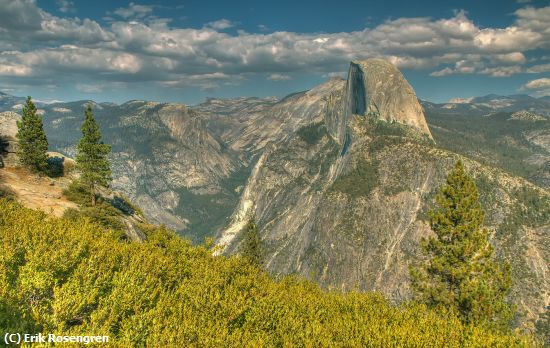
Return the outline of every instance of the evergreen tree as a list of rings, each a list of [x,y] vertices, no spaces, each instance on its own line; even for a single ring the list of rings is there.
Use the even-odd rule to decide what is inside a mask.
[[[473,180],[465,171],[463,164],[459,161],[448,175],[446,183],[441,189],[436,199],[437,207],[429,212],[431,227],[436,236],[422,241],[422,247],[427,260],[420,268],[411,268],[412,284],[416,299],[433,307],[443,307],[458,314],[464,322],[486,324],[496,328],[507,328],[512,316],[512,309],[504,300],[511,286],[511,273],[509,263],[501,264],[493,261],[493,249],[489,242],[489,231],[483,227],[484,213],[479,202],[477,189]]]
[[[18,138],[19,144],[18,155],[21,163],[34,171],[39,171],[43,172],[47,169],[48,161],[48,157],[47,153],[48,147],[48,143],[46,135],[43,128],[42,118],[37,114],[37,110],[29,95],[22,110],[22,116],[21,120],[17,122],[18,131],[16,137]]]
[[[109,162],[107,156],[111,150],[111,146],[104,144],[101,140],[101,132],[94,118],[90,104],[85,111],[85,120],[81,127],[83,135],[78,144],[77,149],[77,154],[76,159],[77,165],[81,172],[81,181],[89,188],[91,197],[91,203],[94,207],[96,203],[96,192],[97,186],[107,186],[111,180],[111,171]]]
[[[262,247],[258,229],[254,218],[251,218],[247,224],[243,244],[242,255],[247,258],[253,263],[259,266],[262,264],[263,249]]]
[[[545,312],[541,314],[538,320],[535,325],[537,334],[544,345],[544,347],[550,347],[550,306],[546,306]]]

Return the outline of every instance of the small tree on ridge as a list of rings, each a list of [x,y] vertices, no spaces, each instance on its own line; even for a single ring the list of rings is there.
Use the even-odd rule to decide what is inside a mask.
[[[21,120],[17,122],[18,131],[16,136],[19,143],[18,154],[20,162],[25,166],[36,172],[43,172],[47,169],[48,163],[48,157],[47,153],[48,147],[48,143],[46,135],[43,128],[43,124],[41,116],[37,114],[37,110],[29,95],[22,110],[22,116]]]
[[[111,180],[111,173],[110,164],[107,156],[111,150],[111,146],[104,144],[101,140],[101,131],[93,115],[91,106],[89,104],[85,111],[85,120],[81,127],[83,135],[77,146],[77,154],[76,159],[77,165],[81,172],[81,182],[89,188],[91,197],[91,203],[94,207],[96,203],[96,194],[97,186],[108,186]]]

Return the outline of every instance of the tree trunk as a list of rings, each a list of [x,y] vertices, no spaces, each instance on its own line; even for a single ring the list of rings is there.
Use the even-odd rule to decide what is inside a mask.
[[[94,186],[92,183],[90,186],[90,190],[91,196],[92,206],[95,206],[96,204],[96,198],[95,193]]]

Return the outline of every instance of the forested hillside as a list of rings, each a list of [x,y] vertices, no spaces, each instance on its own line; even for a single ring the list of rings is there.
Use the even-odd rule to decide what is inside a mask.
[[[291,276],[275,280],[241,257],[214,257],[208,246],[192,246],[190,242],[163,228],[148,229],[148,240],[142,243],[124,241],[118,232],[102,228],[86,219],[74,220],[50,217],[41,212],[25,208],[3,197],[0,204],[0,326],[8,332],[30,332],[107,335],[114,346],[191,346],[198,347],[221,346],[402,346],[497,347],[530,346],[529,338],[509,334],[501,334],[478,327],[465,325],[449,313],[437,313],[417,304],[405,304],[393,308],[382,296],[372,293],[343,293],[322,291],[317,285]]]

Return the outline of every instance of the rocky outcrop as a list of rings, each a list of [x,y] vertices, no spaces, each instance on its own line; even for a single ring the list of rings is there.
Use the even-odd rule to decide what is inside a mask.
[[[425,119],[423,109],[419,102],[413,89],[398,69],[388,61],[380,59],[367,59],[369,60],[351,62],[346,83],[345,89],[331,95],[325,121],[330,134],[342,145],[346,142],[347,126],[351,115],[372,116],[388,122],[398,122],[418,130],[431,138],[431,134]]]
[[[371,59],[364,61],[352,62],[350,66],[350,76],[347,81],[357,85],[357,91],[365,91],[364,97],[352,98],[351,103],[352,113],[369,114],[373,114],[380,118],[389,122],[395,121],[415,128],[426,134],[431,135],[425,119],[422,107],[419,102],[413,89],[398,69],[392,64],[387,61],[379,59]],[[362,83],[364,87],[359,87]]]
[[[510,120],[533,121],[544,121],[548,119],[547,117],[534,113],[524,110],[523,110],[512,113],[509,119]]]

